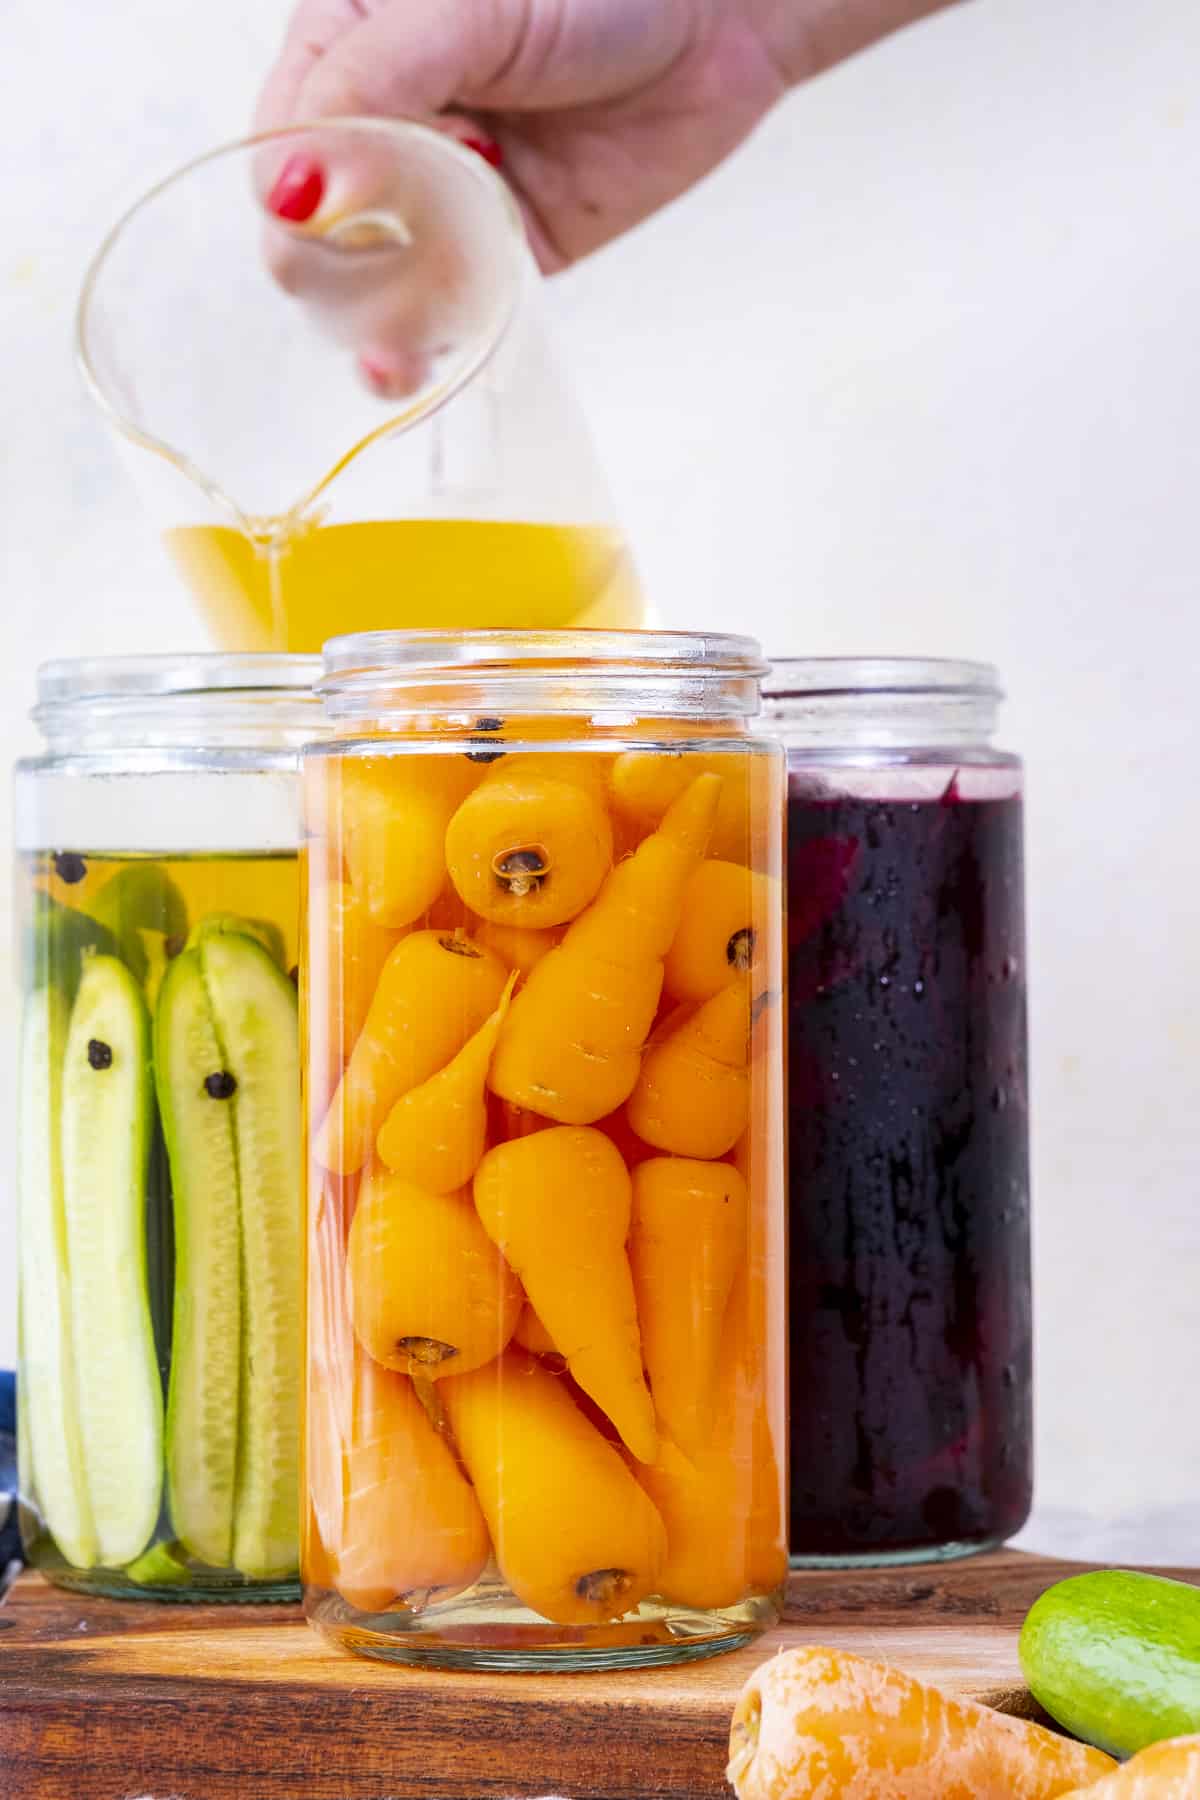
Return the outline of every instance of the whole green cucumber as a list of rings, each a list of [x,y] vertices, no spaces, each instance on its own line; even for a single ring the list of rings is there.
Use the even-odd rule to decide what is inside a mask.
[[[1028,1685],[1045,1712],[1073,1734],[1123,1759],[1158,1740],[1200,1731],[1200,1588],[1157,1575],[1109,1569],[1070,1577],[1049,1588],[1031,1607],[1020,1636],[1020,1662]]]

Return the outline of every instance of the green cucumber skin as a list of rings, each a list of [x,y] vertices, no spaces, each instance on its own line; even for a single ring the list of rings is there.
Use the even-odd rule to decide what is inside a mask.
[[[19,1353],[20,1357],[19,1458],[22,1495],[51,1534],[64,1558],[76,1568],[93,1568],[99,1555],[85,1480],[71,1329],[60,1132],[63,1062],[70,1018],[70,1003],[59,987],[41,987],[27,998],[23,1024],[19,1128]]]
[[[1050,1588],[1032,1607],[1021,1632],[1019,1650],[1022,1669],[1033,1695],[1049,1715],[1076,1736],[1122,1759],[1162,1739],[1200,1732],[1200,1589],[1162,1576],[1113,1569],[1072,1576]]]
[[[232,935],[248,938],[258,943],[282,970],[285,961],[286,941],[282,929],[271,921],[226,914],[209,914],[200,920],[192,931],[186,947],[192,950],[214,936]]]
[[[299,1431],[301,1354],[303,1139],[301,1126],[298,1003],[296,989],[257,940],[218,932],[197,945],[228,1068],[239,1084],[232,1100],[238,1150],[244,1321],[233,1562],[249,1579],[266,1580],[294,1574],[298,1561],[299,1513]]]
[[[146,1549],[157,1524],[162,1486],[162,1398],[148,1298],[145,1217],[154,1110],[149,1013],[137,982],[120,959],[94,954],[84,966],[67,1034],[62,1093],[62,1157],[68,1279],[83,1462],[98,1546],[98,1561],[120,1568]],[[95,1037],[111,1047],[113,1066],[98,1071],[89,1064],[88,1044]]]
[[[217,1568],[228,1567],[232,1559],[242,1323],[238,1173],[233,1114],[227,1103],[212,1100],[203,1090],[204,1075],[224,1067],[225,1051],[218,1038],[198,950],[186,950],[169,965],[160,990],[154,1025],[157,1090],[171,1175],[176,1265],[171,1359],[166,1420],[166,1466],[169,1506],[175,1533],[193,1556]]]

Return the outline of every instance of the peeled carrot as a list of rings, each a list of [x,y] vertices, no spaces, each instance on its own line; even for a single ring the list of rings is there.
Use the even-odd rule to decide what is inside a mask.
[[[561,1355],[549,1333],[532,1306],[527,1301],[518,1320],[512,1341],[532,1354],[539,1356]]]
[[[313,1042],[310,1066],[321,1086],[310,1104],[324,1108],[342,1075],[345,1058],[362,1031],[385,962],[402,937],[400,931],[374,923],[359,892],[348,883],[339,881],[314,886],[308,898],[309,931],[315,957],[327,958],[332,980],[337,983],[338,1005],[336,1018],[331,1018],[324,1007],[310,1011],[310,1032]],[[319,1032],[330,1039],[322,1045],[318,1041]]]
[[[640,1163],[633,1172],[633,1200],[629,1247],[646,1370],[661,1428],[688,1457],[700,1453],[711,1439],[722,1348],[722,1327],[733,1282],[746,1249],[747,1193],[743,1178],[731,1164],[658,1156]]]
[[[703,856],[721,793],[720,778],[708,773],[695,778],[669,809],[659,828],[609,874],[594,901],[569,926],[561,945],[538,962],[512,1004],[493,1061],[489,1084],[500,1097],[568,1124],[589,1124],[617,1108],[631,1093],[640,1072],[642,1051],[656,1012],[663,981],[663,961],[678,926],[687,880]]]
[[[1090,1786],[1073,1790],[1066,1800],[1195,1800],[1200,1793],[1200,1735],[1189,1735],[1162,1741],[1146,1748],[1117,1770]]]
[[[380,1127],[398,1098],[441,1070],[498,1005],[509,974],[499,959],[461,934],[420,931],[403,938],[384,964],[365,1024],[355,1044],[344,1075],[314,1142],[314,1155],[323,1168],[343,1174],[361,1170],[371,1153]]]
[[[886,1665],[825,1647],[807,1647],[784,1652],[754,1671],[734,1708],[727,1775],[740,1800],[1054,1800],[1099,1779],[1117,1766],[1106,1754],[1066,1739],[1045,1728],[948,1695]]]
[[[445,861],[455,889],[473,911],[501,925],[553,928],[575,917],[593,898],[612,864],[613,842],[611,823],[596,785],[569,780],[566,771],[542,771],[530,766],[532,759],[518,755],[495,765],[455,811],[445,833]]]
[[[354,1331],[367,1353],[383,1366],[433,1379],[479,1366],[498,1355],[512,1336],[524,1301],[521,1286],[485,1232],[468,1193],[433,1194],[387,1171],[373,1169],[364,1183],[350,1231],[347,1258],[347,1290]]]
[[[713,1158],[725,1155],[745,1132],[749,1116],[750,1090],[748,1067],[751,998],[742,983],[723,989],[675,1025],[670,1020],[663,1036],[650,1045],[626,1108],[629,1124],[641,1139],[657,1148],[685,1157]]]
[[[690,1458],[668,1438],[661,1436],[657,1461],[635,1472],[663,1518],[668,1537],[668,1555],[662,1571],[660,1591],[670,1601],[705,1609],[732,1606],[750,1595],[770,1594],[780,1586],[786,1574],[782,1468],[767,1410],[767,1398],[761,1363],[764,1348],[754,1327],[749,1268],[744,1262],[737,1274],[722,1326],[719,1373],[710,1441]]]
[[[473,927],[473,934],[477,942],[492,951],[511,969],[523,976],[528,974],[544,956],[561,942],[562,932],[557,928],[537,928],[500,924],[481,918]]]
[[[337,1589],[351,1605],[371,1613],[402,1605],[413,1611],[472,1586],[490,1555],[487,1531],[475,1494],[459,1469],[451,1449],[432,1424],[408,1377],[382,1369],[360,1354],[352,1431],[345,1449],[346,1491],[340,1539],[330,1550]]]
[[[657,1448],[654,1406],[644,1378],[636,1302],[626,1245],[631,1215],[631,1181],[619,1153],[604,1134],[590,1127],[556,1127],[493,1147],[482,1160],[474,1180],[475,1207],[484,1229],[522,1282],[529,1299],[579,1385],[612,1420],[631,1452],[643,1462],[653,1461]]]
[[[485,1150],[487,1131],[486,1076],[516,977],[512,974],[495,1011],[447,1065],[427,1081],[403,1095],[390,1112],[379,1133],[376,1146],[381,1160],[392,1170],[430,1192],[445,1193],[468,1184]]]
[[[612,799],[617,815],[644,831],[654,829],[700,772],[714,773],[722,782],[721,795],[713,827],[711,849],[714,856],[745,863],[750,845],[751,772],[744,752],[705,754],[693,750],[655,753],[639,750],[619,754],[613,762],[610,781]]]
[[[412,924],[435,902],[445,883],[444,838],[450,817],[479,776],[479,769],[462,756],[412,757],[396,756],[346,758],[341,766],[340,821],[346,866],[352,883],[373,922],[394,929]]]
[[[511,1350],[486,1367],[438,1384],[456,1443],[475,1488],[505,1582],[525,1605],[550,1620],[573,1625],[613,1620],[637,1606],[655,1588],[665,1549],[664,1526],[631,1474],[619,1450],[609,1444],[574,1405],[559,1379],[522,1352]]]
[[[701,1002],[742,976],[759,977],[770,967],[769,921],[773,918],[778,881],[741,865],[710,858],[701,863],[689,881],[680,924],[665,962],[664,990],[676,1001]]]

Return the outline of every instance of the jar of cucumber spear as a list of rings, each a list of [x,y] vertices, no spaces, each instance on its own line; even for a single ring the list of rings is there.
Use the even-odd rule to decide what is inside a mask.
[[[319,729],[311,694],[315,666],[304,658],[154,657],[51,665],[42,671],[37,718],[47,750],[17,770],[18,895],[23,981],[20,1069],[20,1469],[23,1531],[30,1560],[60,1585],[115,1595],[265,1599],[293,1595],[297,1576],[301,1158],[297,989],[299,893],[298,747]]]

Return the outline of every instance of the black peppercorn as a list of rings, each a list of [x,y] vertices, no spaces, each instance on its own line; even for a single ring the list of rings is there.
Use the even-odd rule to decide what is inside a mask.
[[[59,879],[69,885],[74,885],[82,881],[87,873],[87,863],[81,855],[71,852],[59,852],[54,855],[53,864],[55,872]]]

